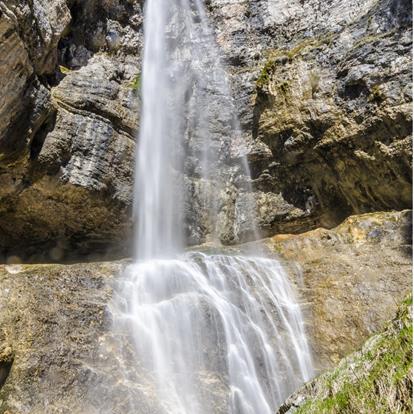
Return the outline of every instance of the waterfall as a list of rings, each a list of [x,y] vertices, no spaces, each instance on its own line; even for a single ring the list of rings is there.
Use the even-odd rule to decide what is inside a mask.
[[[287,396],[312,375],[312,364],[300,309],[286,273],[278,261],[262,257],[213,255],[185,251],[186,243],[185,226],[186,218],[185,205],[190,196],[185,181],[188,176],[210,183],[214,190],[203,194],[202,201],[209,212],[210,232],[214,236],[217,230],[216,218],[220,203],[217,196],[231,178],[228,162],[232,145],[240,140],[240,131],[226,76],[202,0],[146,0],[145,10],[142,88],[143,107],[137,159],[134,214],[138,223],[135,260],[118,280],[110,310],[113,318],[113,330],[119,341],[124,380],[149,400],[145,404],[134,396],[129,399],[127,411],[131,413],[198,414],[272,414]],[[240,157],[238,173],[248,174],[246,160]],[[131,365],[138,367],[140,374],[131,378]]]
[[[175,259],[158,259],[134,263],[129,267],[118,289],[118,301],[114,311],[117,333],[130,332],[132,343],[143,370],[152,377],[157,389],[156,395],[163,413],[178,414],[219,414],[223,413],[244,414],[271,414],[292,391],[311,376],[311,362],[299,306],[294,300],[294,294],[283,269],[277,261],[261,258],[215,255],[209,256],[199,253],[190,253]],[[138,403],[130,412],[140,412]]]

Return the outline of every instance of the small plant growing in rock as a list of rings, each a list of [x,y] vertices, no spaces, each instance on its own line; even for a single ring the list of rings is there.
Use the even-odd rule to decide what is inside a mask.
[[[72,70],[62,65],[59,65],[59,69],[62,74],[66,75],[72,72]]]
[[[384,101],[386,97],[380,86],[381,85],[376,84],[371,88],[369,97],[368,98],[369,101],[372,102],[379,102],[377,103]]]
[[[311,88],[312,98],[314,98],[316,93],[319,91],[320,81],[320,74],[315,71],[312,71],[310,74],[309,79]]]
[[[261,72],[256,82],[257,87],[262,88],[269,83],[271,75],[274,71],[275,63],[273,59],[269,59],[265,64],[261,71]]]
[[[131,89],[134,91],[138,91],[140,89],[141,85],[141,75],[139,72],[133,79],[130,84]]]

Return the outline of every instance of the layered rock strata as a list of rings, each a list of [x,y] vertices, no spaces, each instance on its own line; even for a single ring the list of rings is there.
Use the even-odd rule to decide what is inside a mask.
[[[247,154],[251,166],[253,193],[237,169],[233,171],[233,181],[221,194],[219,218],[220,238],[224,244],[240,243],[258,236],[247,220],[244,212],[254,204],[262,237],[289,232],[299,233],[321,226],[333,227],[350,214],[381,210],[410,208],[411,202],[411,38],[412,5],[407,1],[384,0],[363,2],[336,0],[323,5],[317,1],[234,1],[210,0],[207,5],[228,69],[243,131],[243,142],[234,142],[228,163],[231,170],[242,153]],[[83,2],[79,1],[27,2],[10,0],[0,2],[1,54],[3,99],[0,115],[0,243],[3,261],[15,255],[44,260],[69,260],[69,254],[80,256],[93,253],[124,254],[131,231],[131,198],[136,134],[139,122],[140,54],[142,46],[142,3],[124,0]],[[202,186],[215,186],[190,175],[186,184],[191,195],[187,209],[189,242],[197,244],[204,242],[210,231],[199,194]]]

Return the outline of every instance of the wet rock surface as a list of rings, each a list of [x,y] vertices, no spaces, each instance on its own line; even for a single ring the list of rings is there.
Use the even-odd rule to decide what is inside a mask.
[[[121,364],[134,349],[126,337],[115,337],[110,332],[111,324],[110,303],[115,282],[127,263],[121,262],[66,265],[0,265],[0,413],[24,414],[89,413],[161,412],[154,397],[154,391],[141,368]],[[368,337],[382,329],[385,323],[396,311],[398,304],[410,289],[411,279],[411,260],[406,249],[410,213],[377,213],[352,217],[334,230],[319,229],[299,236],[281,235],[266,241],[267,248],[289,262],[292,278],[297,284],[303,309],[307,318],[308,330],[317,365],[321,369],[330,368],[346,355],[361,346]],[[218,405],[227,391],[212,373],[206,372],[203,380],[206,384],[205,392],[215,393]],[[125,359],[117,360],[117,340],[122,342]],[[303,269],[303,278],[299,278],[298,265]],[[238,253],[247,247],[238,246]]]
[[[372,213],[350,217],[333,230],[319,229],[298,235],[280,235],[268,240],[267,244],[271,251],[279,253],[291,270],[292,275],[298,274],[297,284],[304,301],[304,309],[309,321],[309,334],[312,342],[318,368],[322,370],[337,364],[341,358],[362,346],[365,339],[382,329],[384,321],[392,318],[398,304],[411,292],[412,275],[412,219],[410,210],[405,212]]]
[[[68,266],[50,265],[15,266],[2,266],[0,270],[1,299],[0,316],[1,323],[0,338],[0,375],[4,374],[0,379],[0,413],[26,414],[57,413],[129,413],[129,397],[133,396],[140,404],[143,413],[149,412],[146,403],[148,396],[141,390],[121,381],[124,371],[113,352],[116,340],[109,334],[111,319],[107,306],[111,298],[113,281],[121,272],[125,264],[117,263],[81,264]],[[1,369],[9,362],[8,373]],[[151,404],[154,413],[156,402]]]

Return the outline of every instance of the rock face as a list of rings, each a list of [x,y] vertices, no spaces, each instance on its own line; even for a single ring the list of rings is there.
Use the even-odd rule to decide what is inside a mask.
[[[34,131],[43,121],[48,105],[48,96],[49,92],[40,79],[53,73],[57,62],[57,45],[60,37],[70,21],[70,15],[69,10],[64,0],[57,0],[50,4],[46,1],[39,1],[30,6],[27,2],[12,1],[0,2],[0,51],[2,58],[0,67],[2,75],[1,85],[2,89],[2,103],[0,109],[0,148],[2,161],[5,156],[4,152],[13,154],[23,149],[30,139]],[[33,23],[34,19],[39,23],[38,31]]]
[[[257,82],[259,89],[256,104],[256,116],[254,128],[257,138],[265,142],[271,149],[275,163],[269,170],[271,176],[264,179],[278,183],[284,196],[294,205],[305,209],[317,218],[316,223],[329,227],[351,214],[376,210],[409,208],[411,204],[411,123],[411,41],[409,3],[387,1],[376,4],[365,14],[342,29],[306,38],[286,49],[270,51],[268,60]]]
[[[69,251],[79,255],[101,252],[111,246],[119,251],[125,248],[131,230],[130,213],[132,195],[135,136],[138,127],[139,47],[141,40],[141,4],[131,5],[127,2],[87,2],[35,2],[31,8],[24,2],[0,2],[1,54],[9,58],[2,60],[4,102],[0,110],[0,255],[3,259],[15,255],[28,259],[36,252],[39,260],[68,260]],[[129,25],[120,26],[130,18]],[[39,249],[46,253],[39,257]]]
[[[340,362],[336,369],[326,373],[309,383],[287,400],[285,404],[278,410],[277,414],[317,414],[322,412],[327,414],[342,413],[362,413],[383,412],[412,413],[412,296],[401,305],[396,316],[383,332],[373,337],[365,343],[361,350],[352,354]]]
[[[341,358],[362,346],[365,339],[382,329],[384,321],[391,319],[398,304],[411,292],[412,282],[411,240],[412,226],[411,211],[397,213],[373,213],[351,217],[333,230],[319,229],[299,235],[280,235],[268,240],[267,244],[271,250],[280,254],[293,274],[298,274],[297,283],[305,302],[305,309],[309,322],[309,333],[316,358],[316,367],[322,370],[337,364]]]
[[[231,186],[221,195],[220,238],[225,243],[237,243],[258,237],[252,226],[246,223],[243,211],[256,204],[258,226],[264,236],[288,232],[303,232],[319,226],[332,227],[351,214],[380,210],[408,208],[411,204],[411,34],[412,7],[409,1],[384,0],[374,1],[331,0],[328,4],[315,0],[304,3],[300,1],[239,0],[235,1],[211,0],[206,3],[230,74],[252,172],[254,192],[250,194]],[[37,260],[69,260],[68,251],[79,255],[109,251],[112,256],[123,251],[131,231],[131,201],[135,137],[139,122],[140,53],[142,46],[142,1],[114,0],[85,2],[74,0],[35,1],[3,0],[0,4],[0,54],[8,58],[1,60],[3,101],[0,110],[0,253],[4,260],[13,255],[29,258],[40,251],[47,252]],[[190,243],[202,243],[210,230],[201,223],[200,201],[197,197],[201,183],[189,180],[193,197],[188,209],[188,234]],[[239,143],[232,143],[237,154]]]
[[[331,1],[322,5],[319,1],[235,2],[231,4],[218,0],[209,2],[218,28],[218,38],[233,71],[234,87],[240,109],[242,124],[251,134],[249,159],[258,196],[272,211],[272,215],[258,213],[264,234],[290,231],[299,232],[318,226],[333,227],[350,214],[389,209],[410,208],[412,196],[411,191],[411,35],[412,5],[407,1]]]
[[[107,306],[111,299],[114,285],[126,262],[66,265],[16,265],[0,266],[0,413],[16,414],[93,413],[152,413],[163,412],[158,406],[151,385],[143,380],[147,374],[134,365],[125,366],[117,358],[117,339],[122,339],[124,350],[128,348],[128,337],[116,338],[111,333],[111,315]],[[318,229],[300,236],[286,235],[266,240],[269,250],[276,251],[291,263],[291,274],[304,300],[303,308],[308,320],[308,331],[315,354],[315,362],[321,368],[331,367],[347,354],[361,346],[370,335],[383,328],[383,324],[395,313],[399,303],[411,289],[411,267],[406,244],[409,213],[378,213],[352,217],[334,230]],[[303,267],[303,279],[299,278],[298,269],[293,260]],[[217,399],[226,390],[217,389]]]
[[[6,381],[0,391],[1,395],[0,413],[22,414],[27,413],[88,413],[97,411],[89,411],[86,397],[95,374],[88,365],[99,359],[99,338],[105,331],[105,324],[109,323],[105,316],[105,309],[110,293],[107,282],[120,269],[120,265],[93,265],[55,266],[26,266],[22,269],[14,267],[1,268],[1,294],[0,371]]]

